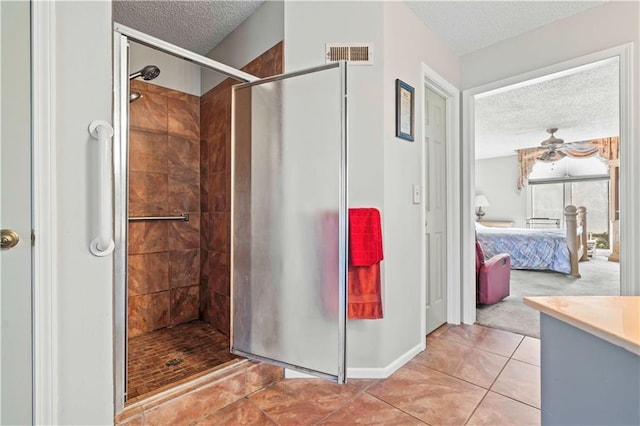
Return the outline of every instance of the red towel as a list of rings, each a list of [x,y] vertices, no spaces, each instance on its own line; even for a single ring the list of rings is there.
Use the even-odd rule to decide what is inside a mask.
[[[355,208],[349,210],[349,233],[350,249],[348,279],[348,319],[377,319],[383,317],[382,308],[380,274],[380,262],[383,258],[382,243],[381,221],[379,211],[374,208]]]
[[[368,266],[349,266],[348,273],[348,319],[376,319],[383,318],[382,307],[380,277],[380,264],[378,263]]]
[[[353,208],[349,210],[349,234],[350,256],[350,264],[354,266],[370,266],[383,260],[382,239],[380,212],[374,208]]]

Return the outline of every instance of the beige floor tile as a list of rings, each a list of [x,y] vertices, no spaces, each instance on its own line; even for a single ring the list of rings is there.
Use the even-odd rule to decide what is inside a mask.
[[[508,360],[508,358],[461,344],[454,341],[436,337],[428,340],[426,350],[415,357],[412,362],[416,362],[427,366],[439,371],[488,389],[494,381]]]
[[[495,392],[535,407],[540,408],[540,367],[511,359],[506,366],[490,390]]]
[[[477,325],[450,325],[447,329],[441,336],[451,340],[508,357],[512,355],[524,337],[518,334]]]
[[[540,367],[540,340],[532,337],[526,336],[517,349],[512,357],[514,359],[529,363]]]
[[[486,426],[507,425],[518,425],[522,426],[529,425],[540,425],[541,421],[541,415],[540,410],[495,393],[489,392],[474,413],[467,425],[473,426],[488,425]]]
[[[424,425],[424,423],[415,418],[368,394],[364,393],[359,396],[320,423],[322,425]]]
[[[194,424],[200,426],[209,425],[213,426],[218,425],[277,425],[275,422],[268,418],[268,416],[261,411],[245,398],[222,409],[202,419]]]
[[[429,424],[437,425],[448,424],[464,424],[485,394],[486,390],[474,385],[444,374],[417,363],[412,363],[403,367],[387,379],[369,388],[366,392],[399,409]]]
[[[286,379],[250,396],[249,400],[280,425],[307,425],[314,424],[344,405],[358,394],[358,390],[350,385],[340,385],[323,379]]]

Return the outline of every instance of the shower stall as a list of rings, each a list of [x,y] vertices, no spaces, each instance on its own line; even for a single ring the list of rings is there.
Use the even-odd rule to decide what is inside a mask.
[[[238,70],[116,23],[114,35],[114,130],[114,168],[116,392],[116,410],[159,392],[232,363],[243,357],[265,361],[339,381],[345,381],[346,299],[346,64],[336,63],[283,75],[283,43],[277,44]],[[194,78],[185,78],[180,73],[193,73]]]

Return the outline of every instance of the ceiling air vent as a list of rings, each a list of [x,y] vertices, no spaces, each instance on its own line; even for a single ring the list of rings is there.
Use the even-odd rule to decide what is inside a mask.
[[[326,62],[346,61],[352,65],[373,65],[373,60],[372,43],[326,43]]]

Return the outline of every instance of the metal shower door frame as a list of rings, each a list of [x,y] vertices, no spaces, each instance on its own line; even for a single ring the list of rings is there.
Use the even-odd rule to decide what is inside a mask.
[[[152,48],[244,82],[257,81],[257,77],[167,42],[118,23],[114,23],[113,44],[113,123],[115,131],[113,140],[114,200],[114,239],[115,243],[114,258],[114,318],[113,322],[114,334],[114,396],[115,414],[121,413],[125,405],[127,364],[127,274],[128,188],[129,107],[129,74],[128,70],[129,58],[129,40]]]
[[[255,76],[187,50],[118,23],[114,23],[113,54],[113,123],[115,131],[113,141],[114,205],[114,318],[113,322],[114,344],[114,402],[115,414],[122,412],[125,406],[127,364],[127,245],[128,219],[128,181],[129,113],[129,40],[155,49],[249,84],[261,80]],[[342,74],[341,93],[345,94],[341,107],[341,142],[342,156],[341,160],[340,227],[340,299],[341,313],[339,322],[340,348],[339,361],[341,366],[338,382],[346,382],[346,331],[347,223],[346,219],[347,197],[347,110],[346,63],[323,66],[286,75],[282,77],[308,73],[315,70],[339,66]],[[277,360],[266,360],[280,365]]]
[[[231,350],[234,354],[270,363],[300,372],[346,384],[347,375],[346,360],[346,348],[347,342],[346,329],[347,319],[348,243],[348,222],[347,218],[348,204],[348,99],[347,80],[347,64],[344,60],[319,66],[239,84],[232,86],[232,105],[231,112],[232,120],[231,143],[231,211],[234,212],[235,138],[235,104],[236,90],[268,83],[276,82],[330,69],[338,68],[340,76],[340,158],[338,201],[339,218],[338,255],[338,328],[338,372],[336,376],[310,369],[300,365],[295,365],[275,359],[258,355],[238,349],[234,345],[234,332],[235,328],[234,319],[234,249],[231,250]],[[231,247],[234,248],[234,215],[231,214]]]

